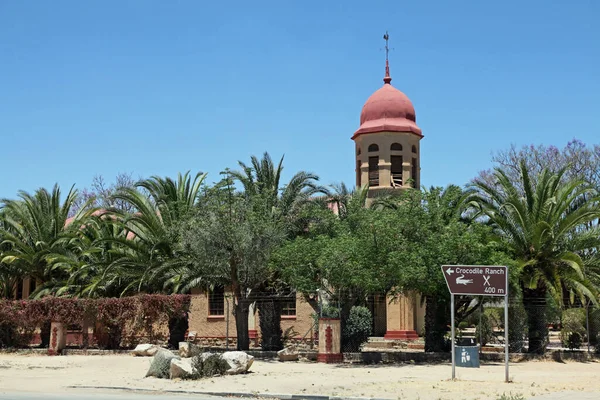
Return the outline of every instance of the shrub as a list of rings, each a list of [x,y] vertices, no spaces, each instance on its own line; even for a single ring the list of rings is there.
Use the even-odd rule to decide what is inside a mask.
[[[515,299],[509,307],[509,325],[508,329],[509,333],[509,351],[512,353],[519,353],[523,352],[526,336],[527,338],[527,324],[528,322],[527,315],[520,299]]]
[[[485,313],[481,315],[481,323],[477,325],[475,335],[477,340],[480,340],[480,344],[482,347],[492,341],[494,337],[492,325],[488,316]]]
[[[568,349],[573,350],[578,350],[581,346],[583,343],[583,339],[582,335],[578,332],[570,332],[564,344]]]
[[[505,395],[507,394],[502,394],[501,396],[496,399],[499,400],[525,400],[525,397],[521,394],[514,394]]]
[[[583,338],[586,333],[585,322],[585,310],[581,309],[568,309],[563,312],[562,317],[561,341],[564,347],[566,347],[572,350],[579,349],[583,341]]]
[[[145,336],[151,340],[156,338],[153,332],[153,327],[160,324],[167,324],[170,319],[183,316],[187,319],[186,314],[189,309],[190,295],[140,295],[121,298],[81,299],[47,297],[39,300],[0,300],[0,347],[20,347],[29,345],[36,329],[48,326],[50,322],[60,322],[70,325],[81,325],[85,321],[99,324],[100,328],[97,334],[100,346],[108,348],[119,348],[123,335],[136,336]]]
[[[466,321],[461,321],[458,325],[458,329],[463,330],[469,328],[469,323]]]
[[[370,311],[368,308],[360,306],[355,306],[351,308],[348,319],[345,322],[342,333],[342,346],[345,351],[354,352],[359,351],[362,344],[368,340],[372,330],[372,316]]]
[[[230,368],[228,362],[222,358],[221,354],[213,354],[205,353],[197,355],[192,358],[192,362],[193,374],[187,377],[189,379],[197,379],[222,375]]]

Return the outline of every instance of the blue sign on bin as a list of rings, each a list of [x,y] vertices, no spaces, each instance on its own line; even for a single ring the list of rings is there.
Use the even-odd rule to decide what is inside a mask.
[[[455,358],[457,367],[474,368],[480,368],[479,351],[479,346],[455,346]]]

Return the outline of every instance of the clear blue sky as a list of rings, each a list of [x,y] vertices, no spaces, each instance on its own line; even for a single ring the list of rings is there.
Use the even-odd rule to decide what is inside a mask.
[[[427,185],[463,184],[490,165],[490,152],[517,144],[545,143],[562,146],[574,136],[589,144],[600,141],[600,2],[596,0],[414,1],[150,1],[66,1],[0,0],[0,125],[2,176],[0,183],[0,197],[15,197],[18,189],[32,191],[41,186],[88,186],[94,175],[100,174],[110,181],[120,172],[132,172],[135,177],[152,175],[171,176],[186,170],[209,172],[210,181],[218,180],[218,172],[267,149],[275,159],[285,153],[287,177],[300,168],[320,174],[323,183],[341,182],[354,183],[353,143],[349,138],[357,128],[362,104],[381,85],[384,71],[383,33],[389,29],[392,84],[409,95],[416,109],[418,123],[426,137],[422,141],[422,184]]]

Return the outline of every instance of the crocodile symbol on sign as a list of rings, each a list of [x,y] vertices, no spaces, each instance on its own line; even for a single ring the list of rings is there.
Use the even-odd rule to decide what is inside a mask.
[[[474,282],[473,281],[472,279],[464,279],[464,275],[460,275],[460,276],[456,278],[456,284],[459,284],[466,285]]]

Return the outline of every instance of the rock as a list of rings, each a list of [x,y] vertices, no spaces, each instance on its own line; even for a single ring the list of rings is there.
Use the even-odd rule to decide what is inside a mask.
[[[158,350],[159,348],[158,346],[151,344],[138,344],[134,350],[132,350],[132,354],[135,356],[154,356]]]
[[[297,361],[299,357],[299,353],[298,353],[297,349],[291,347],[287,347],[277,352],[280,361]]]
[[[170,374],[170,368],[171,360],[176,359],[180,359],[180,357],[174,354],[170,351],[165,349],[160,348],[156,353],[152,360],[151,364],[145,377],[169,378]]]
[[[184,358],[188,358],[198,354],[200,349],[198,346],[189,342],[179,342],[179,353],[180,357]]]
[[[183,359],[179,359],[173,358],[170,362],[170,379],[182,378],[186,378],[188,376],[193,374],[193,368],[191,364],[191,360]]]
[[[254,360],[254,357],[247,354],[247,353],[240,351],[232,351],[228,352],[224,352],[221,357],[229,363],[230,369],[226,373],[230,375],[245,373],[249,370]]]

